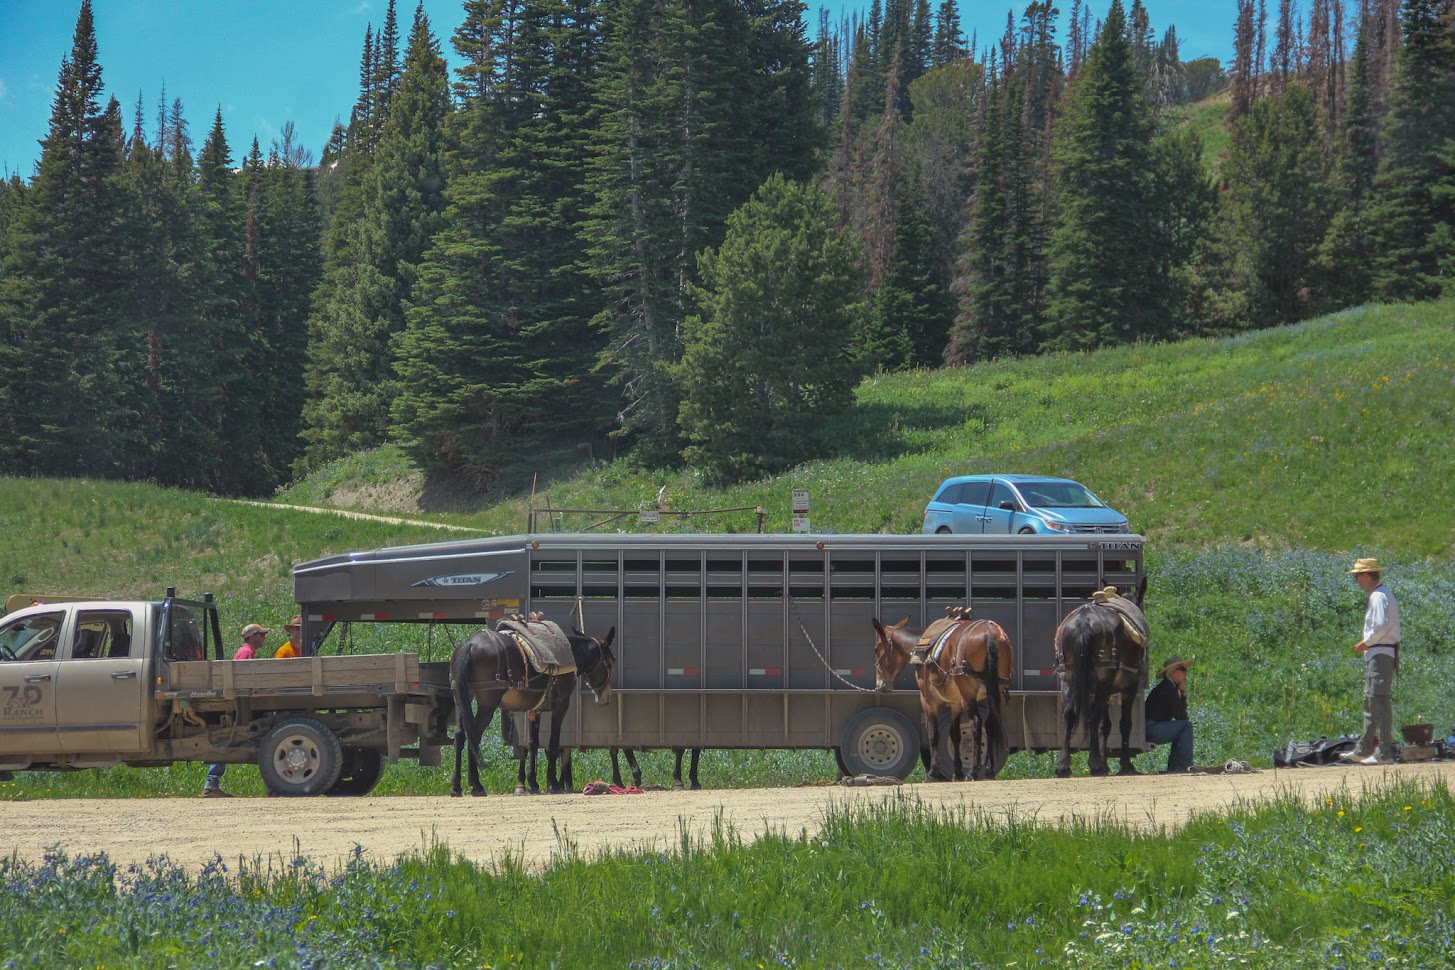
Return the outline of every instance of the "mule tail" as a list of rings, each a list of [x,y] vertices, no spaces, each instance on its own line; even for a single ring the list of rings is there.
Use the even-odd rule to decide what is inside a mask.
[[[1008,757],[1009,751],[1004,729],[1001,687],[999,669],[999,651],[1001,646],[1010,651],[1010,643],[1002,628],[995,624],[988,639],[987,660],[987,671],[984,681],[987,697],[988,714],[986,728],[986,737],[989,748],[992,776],[997,773]]]
[[[1098,632],[1088,616],[1081,610],[1073,618],[1078,620],[1074,633],[1067,631],[1077,640],[1074,664],[1074,681],[1072,695],[1073,711],[1077,718],[1088,726],[1088,731],[1097,729],[1089,721],[1091,714],[1096,678],[1096,660]]]

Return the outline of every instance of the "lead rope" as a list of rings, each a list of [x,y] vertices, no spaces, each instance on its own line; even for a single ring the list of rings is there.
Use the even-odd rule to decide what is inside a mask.
[[[819,650],[806,629],[792,597],[785,592],[784,597],[804,637],[818,658],[830,674],[849,687],[858,691],[874,693],[875,690],[858,685],[848,680],[838,673]]]

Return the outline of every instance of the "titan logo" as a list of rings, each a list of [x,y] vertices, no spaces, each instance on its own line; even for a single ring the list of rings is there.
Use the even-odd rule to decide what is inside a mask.
[[[462,574],[434,577],[422,580],[411,585],[414,587],[463,587],[484,585],[514,574],[512,570],[505,572]]]

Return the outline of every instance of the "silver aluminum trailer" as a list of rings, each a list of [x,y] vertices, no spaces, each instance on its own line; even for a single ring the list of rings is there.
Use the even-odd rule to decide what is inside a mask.
[[[295,566],[295,597],[304,618],[304,642],[313,653],[336,622],[380,622],[484,624],[508,613],[538,611],[566,626],[579,615],[593,635],[616,626],[618,665],[610,704],[574,703],[563,727],[562,743],[576,747],[837,749],[848,771],[909,774],[923,741],[917,691],[907,670],[889,694],[874,693],[873,618],[923,627],[952,607],[970,606],[973,614],[1004,626],[1017,652],[1006,729],[1012,750],[1042,751],[1059,747],[1059,698],[1052,657],[1054,629],[1104,581],[1128,589],[1142,578],[1144,541],[1141,536],[775,535],[533,534],[380,549],[324,558]],[[1132,748],[1146,751],[1140,702],[1134,714]],[[1084,750],[1085,730],[1079,727],[1072,744]]]

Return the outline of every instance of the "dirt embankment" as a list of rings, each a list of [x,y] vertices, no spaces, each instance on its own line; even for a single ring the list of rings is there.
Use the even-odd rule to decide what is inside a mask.
[[[684,824],[697,836],[708,833],[719,815],[746,840],[772,830],[793,834],[816,830],[828,809],[910,797],[930,808],[1035,818],[1043,822],[1109,818],[1135,826],[1178,827],[1194,812],[1214,811],[1238,804],[1291,795],[1313,802],[1339,791],[1353,793],[1406,781],[1450,785],[1455,778],[1455,760],[1402,766],[1267,770],[1254,774],[1008,781],[873,788],[822,787],[587,796],[389,797],[260,801],[244,799],[20,800],[4,804],[5,834],[0,839],[4,852],[38,860],[46,848],[58,844],[73,854],[104,851],[117,863],[141,862],[159,853],[193,869],[219,856],[229,864],[290,861],[298,854],[331,868],[345,861],[359,844],[375,863],[439,843],[476,862],[487,863],[509,852],[540,866],[563,849],[557,831],[585,856],[614,848],[673,848]]]

